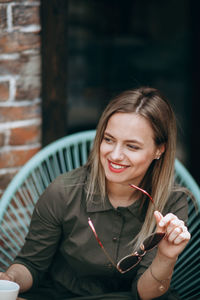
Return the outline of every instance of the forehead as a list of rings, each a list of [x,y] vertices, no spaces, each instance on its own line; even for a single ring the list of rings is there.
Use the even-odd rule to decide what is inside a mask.
[[[145,139],[149,140],[149,138],[154,139],[154,133],[152,128],[148,120],[141,116],[135,113],[122,113],[118,112],[111,116],[107,124],[107,126],[105,132],[117,137],[117,136],[124,137],[124,139],[128,139],[128,140],[137,138],[140,139]]]

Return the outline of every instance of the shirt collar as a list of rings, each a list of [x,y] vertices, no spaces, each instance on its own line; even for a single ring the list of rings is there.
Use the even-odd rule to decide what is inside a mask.
[[[101,195],[95,195],[92,201],[88,202],[87,202],[86,206],[87,208],[87,212],[99,212],[106,211],[114,209],[113,208],[107,196],[105,198],[103,202],[100,196]]]
[[[115,210],[111,204],[107,196],[105,197],[104,201],[102,201],[100,195],[98,195],[96,194],[93,199],[93,201],[87,202],[86,206],[87,212],[100,212],[104,211]],[[125,210],[128,209],[133,215],[137,217],[141,217],[140,201],[138,200],[131,205],[127,207],[122,208]]]
[[[114,208],[111,204],[106,194],[104,201],[102,201],[100,193],[96,193],[94,196],[92,201],[88,201],[86,204],[86,208],[87,212],[101,212],[105,211],[114,210]],[[138,217],[141,215],[141,211],[140,206],[141,202],[138,200],[131,205],[125,208],[128,209],[134,216]],[[85,193],[86,192],[88,183],[88,177],[86,181],[86,183],[87,181]],[[143,216],[143,213],[142,214]]]
[[[87,212],[99,212],[106,211],[114,209],[113,208],[106,194],[104,201],[102,201],[100,191],[97,190],[93,196],[93,199],[90,201],[86,201],[86,208]],[[89,174],[87,169],[86,183],[85,188],[85,192],[87,195],[87,191],[89,182]]]

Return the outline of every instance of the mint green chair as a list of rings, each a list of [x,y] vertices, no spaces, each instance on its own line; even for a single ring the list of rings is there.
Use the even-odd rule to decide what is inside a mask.
[[[24,165],[8,186],[0,201],[0,271],[4,271],[8,267],[23,245],[28,229],[31,217],[35,204],[40,196],[49,184],[60,174],[69,171],[86,163],[95,135],[95,130],[82,132],[73,134],[60,139],[45,147],[40,151]],[[183,165],[177,159],[175,165],[176,181],[190,189],[197,200],[197,211],[196,211],[193,202],[188,197],[189,209],[189,229],[192,235],[192,238],[189,244],[178,260],[173,277],[172,284],[184,300],[197,299],[200,297],[200,268],[199,264],[200,250],[200,240],[199,236],[200,228],[200,217],[197,212],[200,211],[200,189],[192,177]]]
[[[175,160],[175,166],[176,182],[183,186],[187,187],[191,191],[194,196],[196,200],[196,206],[190,197],[188,197],[188,205],[189,209],[188,220],[188,227],[191,234],[191,239],[187,246],[180,256],[176,264],[171,285],[178,291],[183,300],[195,300],[200,299],[200,189],[199,187],[187,170],[180,162],[181,161]]]

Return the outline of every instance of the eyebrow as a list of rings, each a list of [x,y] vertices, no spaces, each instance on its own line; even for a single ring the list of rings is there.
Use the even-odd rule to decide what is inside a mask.
[[[132,143],[136,143],[140,145],[143,145],[143,143],[139,141],[134,139],[129,139],[131,140],[125,140],[125,142]],[[105,135],[106,135],[114,139],[116,138],[109,133],[105,131],[104,134]]]

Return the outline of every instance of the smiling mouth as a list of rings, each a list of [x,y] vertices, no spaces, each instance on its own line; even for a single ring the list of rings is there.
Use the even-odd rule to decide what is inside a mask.
[[[114,163],[109,160],[108,159],[109,164],[109,168],[113,171],[118,172],[125,170],[127,167],[128,169],[128,166],[120,164]]]

